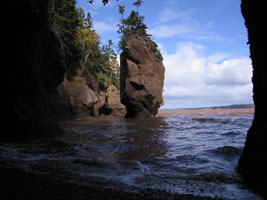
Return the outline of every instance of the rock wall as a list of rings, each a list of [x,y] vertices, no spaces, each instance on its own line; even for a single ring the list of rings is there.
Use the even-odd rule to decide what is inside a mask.
[[[56,88],[63,80],[65,69],[61,62],[62,58],[59,40],[50,29],[48,21],[48,1],[44,0],[21,0],[19,1],[13,0],[3,2],[3,7],[7,10],[11,11],[5,21],[3,37],[8,42],[4,43],[4,54],[2,62],[7,66],[2,68],[2,75],[1,79],[2,83],[5,108],[2,111],[2,130],[0,136],[0,140],[6,140],[11,141],[37,138],[43,136],[49,136],[59,134],[61,130],[56,123],[53,110],[51,106],[50,96],[56,91]]]
[[[66,116],[78,118],[90,116],[108,115],[112,115],[123,116],[126,114],[126,107],[120,103],[120,97],[118,89],[114,85],[110,85],[105,91],[99,89],[97,80],[93,76],[85,78],[78,75],[74,77],[70,81],[65,78],[63,82],[57,87],[57,95],[53,98],[54,104],[55,113],[58,113],[59,118],[62,119]]]
[[[93,115],[93,108],[97,101],[98,100],[97,95],[95,91],[88,87],[86,79],[82,77],[78,76],[74,77],[72,81],[69,81],[65,79],[63,83],[62,83],[68,92],[69,96],[70,103],[71,109],[75,117],[82,117],[89,116]]]
[[[123,104],[127,107],[127,112],[126,117],[150,117],[156,115],[160,106],[163,105],[163,97],[162,95],[163,89],[165,68],[164,68],[161,55],[157,48],[157,46],[154,42],[147,38],[135,35],[130,37],[127,41],[124,49],[121,55],[120,84],[121,96],[121,100]]]
[[[253,69],[253,97],[255,105],[255,114],[253,123],[247,135],[245,146],[238,165],[238,169],[248,185],[250,186],[256,191],[267,199],[267,192],[266,188],[267,184],[267,113],[267,93],[266,70],[266,54],[264,50],[267,45],[267,32],[265,27],[266,15],[266,8],[263,2],[259,2],[252,0],[242,0],[241,9],[248,32],[248,45],[249,43]]]

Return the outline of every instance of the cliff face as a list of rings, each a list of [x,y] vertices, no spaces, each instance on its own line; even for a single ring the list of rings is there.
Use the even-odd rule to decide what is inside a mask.
[[[243,153],[239,161],[238,170],[245,179],[248,184],[261,194],[267,198],[267,193],[266,189],[267,181],[267,110],[267,95],[266,72],[266,54],[264,50],[267,45],[267,32],[264,25],[266,12],[266,7],[262,3],[251,0],[242,0],[241,9],[248,32],[248,42],[250,45],[250,50],[253,68],[253,97],[255,105],[255,114],[253,123],[248,133]]]
[[[38,1],[30,0],[21,0],[19,1],[11,0],[4,3],[6,9],[11,11],[9,18],[17,20],[9,22],[5,28],[5,37],[6,43],[5,54],[3,62],[7,65],[1,78],[3,82],[4,90],[5,109],[2,115],[4,119],[1,123],[5,126],[1,127],[6,131],[1,131],[0,139],[5,140],[17,140],[57,134],[61,131],[54,121],[54,114],[52,109],[50,95],[54,93],[57,86],[63,79],[65,71],[61,61],[62,57],[60,47],[60,43],[55,35],[53,34],[48,25],[48,1],[42,0]]]
[[[82,77],[77,75],[70,81],[65,78],[63,82],[57,87],[57,92],[53,98],[54,105],[53,105],[56,115],[61,119],[65,117],[69,118],[73,117],[78,118],[83,117],[105,115],[109,115],[124,116],[126,113],[126,107],[120,103],[120,97],[118,89],[114,85],[110,85],[104,90],[100,90],[96,79],[94,76],[88,77]]]
[[[165,69],[162,62],[162,58],[160,53],[157,49],[157,45],[149,39],[143,37],[137,36],[132,36],[127,40],[125,48],[121,56],[121,71],[120,76],[121,98],[122,102],[127,108],[127,112],[126,117],[150,117],[156,115],[160,106],[163,105],[163,98],[162,94],[163,90],[164,78]]]

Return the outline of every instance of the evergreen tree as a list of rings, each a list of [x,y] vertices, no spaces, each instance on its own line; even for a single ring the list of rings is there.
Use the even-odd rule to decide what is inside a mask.
[[[84,21],[85,28],[89,29],[90,31],[93,27],[93,23],[92,18],[90,12],[89,13],[88,11],[87,16]]]
[[[143,2],[142,0],[138,0],[132,4],[137,7],[137,13],[139,13],[139,10],[138,10],[141,5]]]
[[[147,26],[144,22],[144,16],[140,16],[138,12],[132,10],[128,18],[126,19],[121,18],[121,24],[118,24],[119,30],[118,28],[118,33],[121,34],[122,34],[120,39],[119,48],[122,49],[123,49],[128,38],[132,35],[137,35],[149,38],[151,35],[147,33]],[[139,1],[135,2],[137,6],[140,6],[142,2],[143,1]],[[122,15],[124,11],[119,7],[119,11],[121,15]]]
[[[124,28],[124,26],[123,22],[124,18],[125,6],[121,5],[119,5],[119,12],[121,15],[121,20],[120,18],[121,26],[121,32]]]
[[[70,76],[75,73],[77,68],[79,65],[79,59],[80,53],[76,43],[77,28],[79,27],[79,13],[75,7],[76,1],[74,0],[52,0],[50,7],[50,18],[49,20],[51,25],[50,25],[52,29],[55,34],[59,39],[61,44],[62,53],[64,58],[63,62],[65,66],[67,75]]]

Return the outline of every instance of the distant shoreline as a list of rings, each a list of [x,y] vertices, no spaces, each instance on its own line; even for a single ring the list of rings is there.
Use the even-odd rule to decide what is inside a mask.
[[[164,110],[159,110],[158,115],[175,114],[227,114],[232,115],[249,114],[254,114],[254,108],[217,108],[216,109],[212,108],[203,108],[199,109],[182,109]]]
[[[210,109],[236,109],[251,108],[255,108],[255,105],[253,104],[231,104],[233,105],[220,106],[216,106],[204,107],[188,108],[182,108],[166,109],[161,109],[164,110],[195,110]]]

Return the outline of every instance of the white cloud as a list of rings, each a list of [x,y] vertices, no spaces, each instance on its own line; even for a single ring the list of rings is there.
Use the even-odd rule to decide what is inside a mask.
[[[178,48],[176,53],[174,54],[169,55],[165,54],[164,57],[164,65],[166,69],[165,76],[165,82],[166,86],[171,85],[187,85],[198,84],[204,80],[202,80],[203,74],[203,67],[205,63],[205,59],[200,57],[197,55],[197,51],[198,51],[204,47],[200,45],[199,45],[189,42],[185,43],[182,43],[178,44]]]
[[[167,6],[160,12],[159,11],[158,17],[158,21],[155,23],[158,24],[165,23],[171,21],[175,19],[178,19],[182,21],[189,21],[193,20],[192,15],[197,12],[197,9],[193,8],[187,10],[175,9],[173,7]]]
[[[191,33],[194,33],[198,31],[198,24],[197,22],[192,16],[197,10],[193,8],[186,10],[181,10],[180,8],[176,8],[172,7],[168,4],[158,15],[158,19],[157,21],[148,32],[152,34],[153,36],[158,37],[164,38],[165,37],[171,37],[179,35],[183,35]],[[173,21],[174,19],[175,21],[176,22],[171,24],[167,22],[169,22]]]
[[[158,19],[154,24],[150,26],[151,28],[147,31],[157,38],[168,38],[179,37],[188,39],[193,40],[201,41],[205,41],[222,42],[228,38],[224,37],[217,33],[212,32],[211,27],[214,25],[212,21],[207,22],[203,25],[195,15],[200,12],[200,9],[194,8],[183,9],[178,6],[177,2],[175,3],[171,1],[167,1],[166,5],[158,15]]]
[[[207,84],[226,85],[242,85],[251,83],[252,69],[249,58],[237,58],[235,59],[226,60],[219,64],[209,63],[207,67],[206,80]]]
[[[109,31],[116,31],[116,25],[114,24],[103,21],[101,22],[94,22],[94,29],[95,29],[97,33],[101,33]]]
[[[196,31],[194,27],[188,24],[174,24],[172,25],[160,25],[153,28],[148,31],[150,33],[154,36],[156,37],[160,37],[162,38],[167,37],[171,37],[179,35],[183,35],[194,32]]]
[[[241,103],[252,103],[252,85],[251,81],[252,71],[251,62],[248,57],[237,58],[233,58],[227,53],[218,53],[207,56],[204,56],[203,51],[205,47],[201,45],[190,42],[178,44],[176,53],[168,55],[165,52],[164,57],[164,65],[166,69],[165,76],[164,96],[165,100],[165,108],[194,107],[219,105],[223,105]]]

